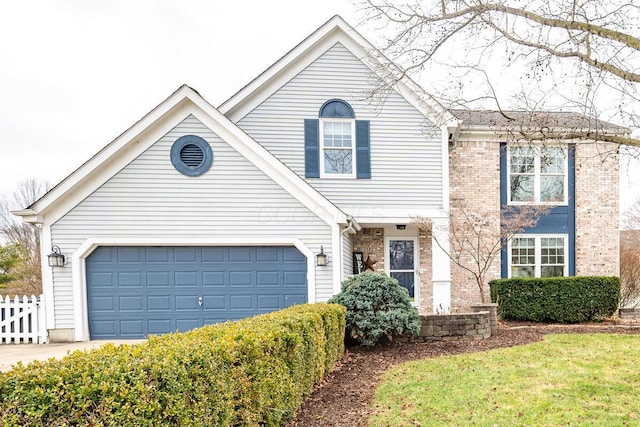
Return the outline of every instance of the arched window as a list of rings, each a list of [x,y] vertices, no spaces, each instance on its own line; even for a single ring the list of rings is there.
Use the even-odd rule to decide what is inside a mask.
[[[369,139],[369,120],[356,120],[354,110],[346,101],[339,99],[330,99],[322,104],[319,110],[317,119],[305,119],[305,177],[310,178],[332,177],[347,178],[371,178]]]
[[[339,176],[350,177],[354,176],[355,140],[354,136],[355,130],[355,115],[351,106],[344,101],[337,99],[333,99],[324,103],[320,109],[319,113],[320,121],[320,147],[321,151],[320,162],[321,175],[328,176]]]

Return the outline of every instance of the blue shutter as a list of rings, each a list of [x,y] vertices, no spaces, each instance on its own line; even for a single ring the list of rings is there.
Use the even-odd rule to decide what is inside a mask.
[[[304,119],[304,135],[305,157],[305,178],[320,178],[319,137],[319,120],[315,119]]]
[[[356,120],[355,124],[356,142],[356,177],[359,179],[370,179],[371,177],[370,140],[370,122],[367,120]]]

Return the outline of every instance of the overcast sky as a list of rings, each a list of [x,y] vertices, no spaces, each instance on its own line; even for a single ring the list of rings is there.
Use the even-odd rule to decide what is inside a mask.
[[[347,0],[300,1],[162,0],[147,1],[117,0],[91,1],[82,0],[24,1],[15,0],[0,2],[0,195],[10,195],[20,181],[32,178],[56,184],[153,108],[184,83],[193,87],[213,105],[218,106],[336,13],[356,27],[361,16]],[[628,192],[624,183],[621,193]],[[363,30],[364,37],[373,38]]]

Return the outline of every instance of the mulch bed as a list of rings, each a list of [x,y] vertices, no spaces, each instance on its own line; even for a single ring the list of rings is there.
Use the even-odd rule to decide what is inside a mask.
[[[287,427],[340,426],[365,426],[372,411],[370,403],[380,380],[381,374],[393,366],[407,361],[495,349],[531,343],[541,340],[543,335],[551,333],[617,333],[640,334],[640,326],[625,324],[546,325],[510,322],[501,324],[497,335],[485,340],[464,340],[416,343],[395,343],[370,349],[358,347],[348,348],[342,360],[330,374],[318,385],[299,411],[295,419],[289,423]]]

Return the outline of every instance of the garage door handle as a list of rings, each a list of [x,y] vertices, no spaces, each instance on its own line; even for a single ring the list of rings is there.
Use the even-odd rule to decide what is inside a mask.
[[[203,304],[203,299],[201,295],[199,298],[198,296],[198,304],[201,308]]]

